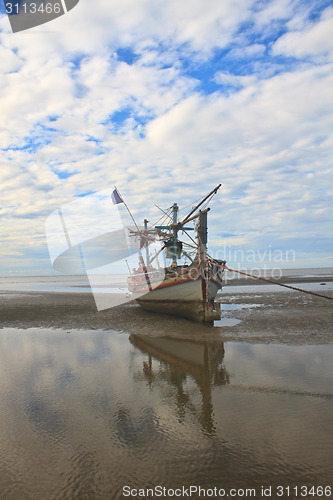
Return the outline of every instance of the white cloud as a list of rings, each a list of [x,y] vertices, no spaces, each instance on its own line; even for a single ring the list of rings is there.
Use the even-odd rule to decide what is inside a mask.
[[[221,2],[216,0],[187,2],[128,1],[124,3],[96,0],[94,10],[83,1],[67,15],[42,27],[13,35],[2,30],[0,55],[4,61],[0,75],[0,144],[4,149],[0,163],[2,200],[3,234],[13,252],[21,244],[22,218],[27,218],[29,230],[23,238],[41,248],[45,215],[80,193],[101,190],[109,183],[117,184],[140,220],[155,203],[164,206],[176,201],[186,205],[222,181],[223,187],[216,209],[210,216],[210,234],[217,242],[222,230],[236,234],[229,239],[235,244],[264,245],[268,237],[277,242],[291,235],[325,235],[331,232],[329,216],[331,180],[332,128],[332,100],[333,70],[326,57],[332,44],[328,35],[331,12],[328,8],[318,22],[305,23],[305,12],[297,8],[297,2],[270,2],[264,8],[255,1]],[[253,41],[260,25],[264,33],[271,19],[293,26],[301,26],[301,18],[306,27],[284,35],[273,45],[271,60],[267,60],[269,42]],[[227,47],[242,61],[232,64],[230,56],[215,66],[214,49]],[[274,55],[306,57],[295,66],[278,66]],[[122,61],[116,50],[126,46],[130,54],[136,54],[131,64]],[[205,78],[222,86],[208,96],[205,91]],[[241,22],[253,20],[253,31],[238,33]],[[243,73],[243,65],[248,61],[256,65],[251,74]],[[190,72],[201,65],[209,70],[208,75]],[[123,120],[117,123],[109,119],[116,113],[123,113]],[[4,27],[7,20],[4,16],[0,18],[0,27]],[[232,93],[225,92],[223,86],[232,87]],[[309,53],[315,62],[307,60]]]
[[[2,69],[3,74],[10,73],[16,71],[18,71],[22,65],[22,60],[15,54],[10,50],[4,47],[0,47],[0,57]],[[2,74],[0,78],[3,78]]]
[[[323,14],[319,22],[309,24],[303,31],[293,31],[286,34],[279,38],[273,46],[273,54],[280,54],[300,58],[308,56],[318,56],[325,60],[333,61],[333,40],[332,36],[333,26],[333,8],[328,8]]]
[[[264,25],[268,26],[270,24],[275,20],[283,20],[292,18],[294,2],[290,0],[274,0],[269,2],[264,2],[262,8],[258,9],[258,13],[255,19],[257,24],[262,26]]]
[[[221,71],[215,74],[214,81],[219,84],[238,88],[247,86],[252,85],[255,83],[255,77],[251,75],[249,76],[241,76],[232,74],[229,72],[225,72]]]
[[[241,46],[231,49],[228,54],[228,58],[233,59],[246,59],[254,57],[254,58],[258,58],[264,54],[266,50],[266,46],[263,44],[256,43],[245,46],[244,41],[240,40],[240,44]]]
[[[189,0],[181,2],[174,0],[167,2],[152,0],[143,0],[136,2],[129,0],[121,2],[106,0],[95,0],[93,10],[89,4],[81,2],[76,8],[74,16],[72,13],[53,22],[53,29],[62,30],[62,40],[68,50],[82,52],[94,53],[104,48],[106,44],[126,47],[135,45],[143,47],[158,43],[173,47],[182,47],[198,54],[209,54],[214,47],[224,47],[232,38],[233,34],[241,22],[249,16],[254,0],[225,0],[221,2],[217,0],[209,0],[205,2],[201,0]]]

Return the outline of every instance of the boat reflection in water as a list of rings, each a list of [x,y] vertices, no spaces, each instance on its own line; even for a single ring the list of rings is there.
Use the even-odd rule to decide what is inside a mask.
[[[176,388],[176,401],[178,422],[184,421],[186,410],[197,416],[205,432],[209,434],[214,434],[214,413],[211,394],[213,386],[222,386],[228,384],[230,377],[223,364],[224,352],[223,342],[217,340],[197,341],[184,340],[172,338],[162,338],[134,334],[129,337],[130,342],[148,356],[143,362],[142,371],[138,377],[146,381],[151,388],[172,386]],[[201,397],[201,405],[197,408],[197,391],[187,385],[193,379]]]
[[[332,448],[333,444],[332,423],[333,382],[332,371],[333,345],[288,345],[235,342],[222,342],[220,336],[205,328],[205,337],[183,338],[178,330],[165,335],[153,336],[97,330],[4,329],[0,334],[0,463],[1,499],[12,500],[102,499],[123,500],[123,485],[139,488],[162,485],[168,488],[196,485],[206,488],[255,488],[259,498],[262,485],[309,485],[328,486],[333,471]],[[189,322],[190,334],[194,334],[196,325]]]

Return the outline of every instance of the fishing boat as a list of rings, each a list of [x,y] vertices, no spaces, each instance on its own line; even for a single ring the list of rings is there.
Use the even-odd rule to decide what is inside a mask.
[[[220,183],[183,217],[179,218],[179,206],[175,203],[166,211],[162,210],[165,216],[166,222],[162,225],[148,226],[148,220],[144,219],[144,228],[131,231],[132,236],[140,239],[139,268],[132,271],[128,278],[128,288],[130,292],[137,296],[136,301],[145,309],[149,311],[180,316],[197,322],[210,323],[220,318],[220,304],[215,300],[217,292],[222,288],[222,280],[225,262],[210,257],[207,251],[207,214],[210,209],[207,205],[220,188]],[[149,250],[149,243],[157,239],[163,242],[162,247],[152,256]],[[161,267],[157,258],[164,251],[167,265]],[[188,223],[195,223],[195,227],[188,227]],[[194,231],[194,237],[190,236],[190,231]],[[182,239],[178,236],[182,232]]]

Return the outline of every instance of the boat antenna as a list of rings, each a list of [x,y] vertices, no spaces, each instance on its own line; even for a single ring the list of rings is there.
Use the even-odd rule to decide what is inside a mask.
[[[194,212],[212,195],[216,194],[222,184],[219,184],[218,186],[213,189],[210,193],[203,198],[201,202],[194,207],[181,223],[182,225],[186,223]]]

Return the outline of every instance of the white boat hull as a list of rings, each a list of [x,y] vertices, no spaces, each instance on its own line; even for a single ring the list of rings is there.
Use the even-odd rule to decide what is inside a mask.
[[[221,283],[213,279],[206,280],[200,276],[200,278],[166,284],[162,284],[153,290],[136,299],[139,304],[145,309],[150,311],[181,316],[199,322],[210,322],[220,318],[220,304],[214,302],[217,291],[221,288]]]

